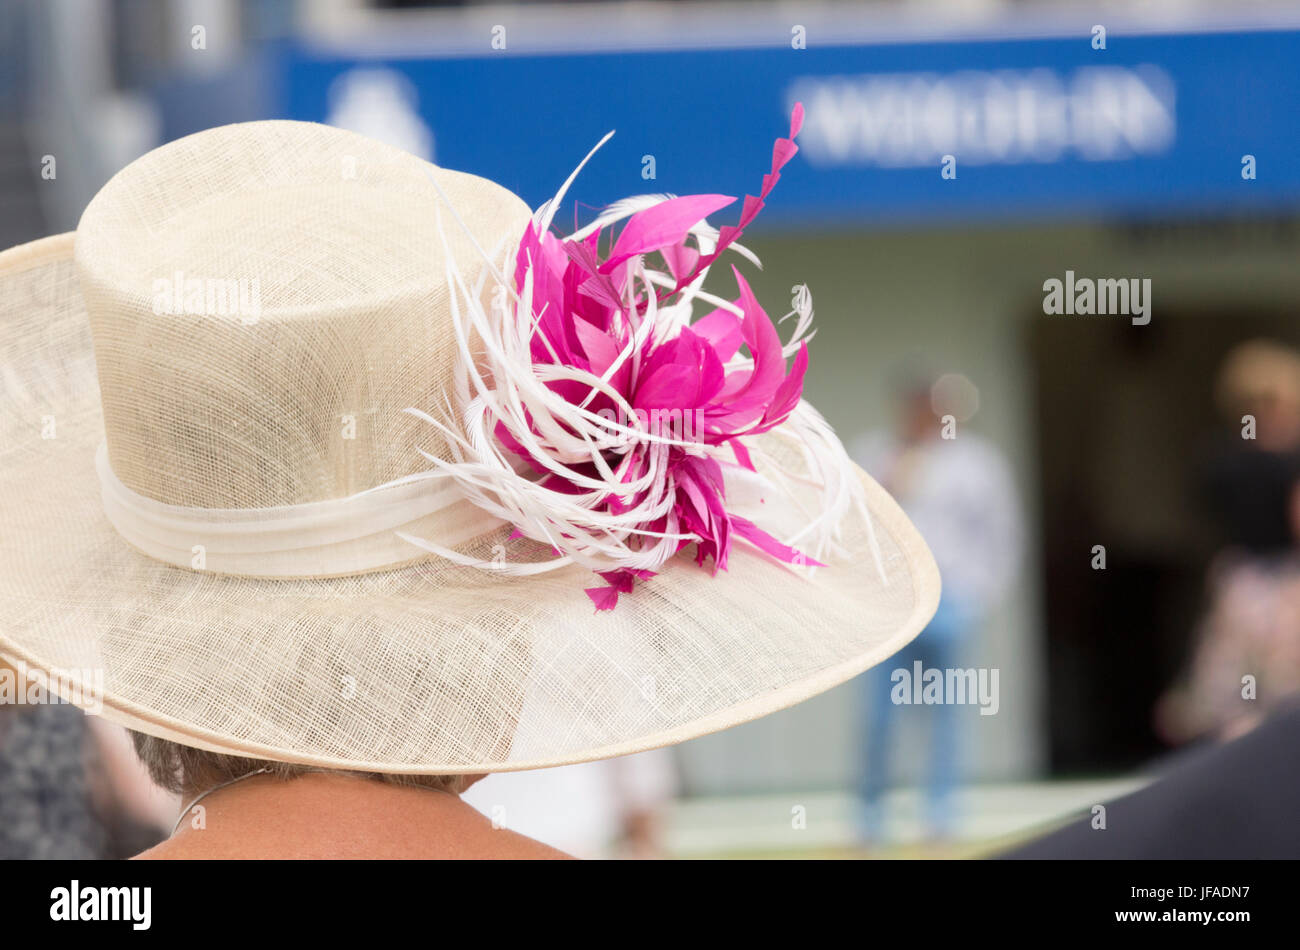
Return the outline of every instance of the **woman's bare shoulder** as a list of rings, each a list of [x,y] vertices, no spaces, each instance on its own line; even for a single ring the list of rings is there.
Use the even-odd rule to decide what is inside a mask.
[[[322,834],[320,827],[304,834],[285,833],[286,829],[227,828],[225,834],[220,831],[184,832],[136,856],[136,860],[245,859],[432,859],[473,860],[573,860],[571,855],[509,829],[494,827],[486,817],[467,807],[450,809],[441,822],[423,827],[393,825],[343,829],[336,834]]]
[[[164,842],[135,856],[132,860],[189,860],[222,859],[249,860],[283,858],[330,859],[399,859],[514,860],[575,860],[571,855],[533,839],[507,831],[498,831],[492,838],[480,839],[475,846],[456,848],[452,853],[398,854],[380,852],[369,854],[345,853],[286,854],[267,849],[237,847],[226,849],[191,848]]]

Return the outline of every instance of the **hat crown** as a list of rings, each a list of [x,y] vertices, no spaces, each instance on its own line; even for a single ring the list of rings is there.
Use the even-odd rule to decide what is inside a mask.
[[[428,466],[415,449],[440,452],[427,426],[403,412],[408,406],[432,411],[444,404],[455,357],[444,242],[469,287],[485,273],[486,265],[455,217],[465,222],[479,246],[501,262],[516,245],[531,212],[517,196],[484,178],[434,167],[410,154],[353,133],[310,123],[271,121],[224,126],[181,139],[152,151],[116,175],[88,206],[78,227],[75,256],[94,340],[110,464],[123,485],[167,504],[207,508],[264,508],[342,498]],[[428,177],[434,175],[450,210]]]

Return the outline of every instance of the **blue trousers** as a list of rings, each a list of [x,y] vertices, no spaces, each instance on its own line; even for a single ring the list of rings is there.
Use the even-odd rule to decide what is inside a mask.
[[[884,822],[882,798],[889,787],[891,740],[897,722],[906,716],[910,720],[930,718],[930,744],[926,786],[925,816],[932,834],[943,836],[951,833],[953,821],[952,795],[959,772],[958,706],[948,703],[926,706],[894,704],[891,694],[896,685],[890,678],[900,667],[912,673],[918,660],[924,669],[947,669],[959,666],[966,639],[974,625],[970,617],[945,596],[930,624],[911,644],[861,677],[865,748],[858,784],[860,833],[867,839],[880,838]]]

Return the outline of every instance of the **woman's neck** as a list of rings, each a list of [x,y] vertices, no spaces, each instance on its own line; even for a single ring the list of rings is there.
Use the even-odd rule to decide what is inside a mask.
[[[143,859],[192,858],[279,858],[302,859],[358,858],[564,858],[568,855],[509,830],[494,828],[487,818],[452,793],[336,773],[308,773],[288,780],[260,774],[210,792],[188,810],[171,838],[138,856]]]

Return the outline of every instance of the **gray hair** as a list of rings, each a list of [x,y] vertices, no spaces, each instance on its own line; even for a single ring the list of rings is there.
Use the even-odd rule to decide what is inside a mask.
[[[329,770],[289,763],[210,752],[131,730],[131,734],[136,751],[153,781],[162,788],[182,795],[199,793],[263,769],[278,778],[287,779],[311,772],[332,771],[379,780],[393,785],[423,787],[459,794],[467,786],[470,775],[419,775]]]

